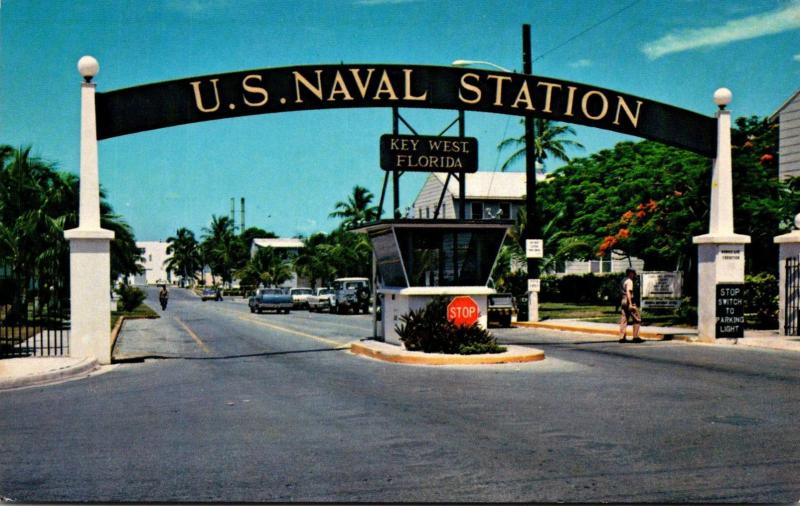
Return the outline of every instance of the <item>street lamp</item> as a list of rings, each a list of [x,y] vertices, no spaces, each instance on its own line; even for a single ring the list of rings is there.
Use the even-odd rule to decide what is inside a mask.
[[[79,72],[87,83],[91,82],[92,78],[99,72],[99,64],[97,60],[93,57],[88,55],[80,58],[77,65]]]
[[[471,60],[457,59],[450,64],[457,67],[462,67],[474,65],[485,65],[493,67],[500,70],[504,72],[513,73],[514,72],[501,66],[488,61],[475,60]]]

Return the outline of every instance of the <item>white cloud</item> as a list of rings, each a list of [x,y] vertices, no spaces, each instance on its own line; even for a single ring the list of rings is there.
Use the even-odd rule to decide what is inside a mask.
[[[569,67],[574,68],[584,68],[592,66],[593,62],[589,59],[581,59],[576,61],[569,64]]]
[[[793,57],[794,62],[795,61],[800,62],[800,53],[799,53],[795,55]]]
[[[665,36],[657,40],[644,44],[641,49],[649,59],[656,59],[669,54],[691,50],[703,47],[710,47],[724,45],[733,42],[775,34],[800,28],[800,0],[795,0],[784,7],[777,10],[729,21],[720,26],[694,29],[685,29]]]

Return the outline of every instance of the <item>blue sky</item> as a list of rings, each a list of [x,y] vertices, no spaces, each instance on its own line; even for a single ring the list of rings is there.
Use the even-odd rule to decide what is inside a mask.
[[[712,93],[722,85],[733,90],[732,114],[769,116],[800,87],[800,0],[479,1],[385,0],[273,1],[251,0],[0,0],[0,144],[33,145],[35,153],[69,171],[78,172],[80,119],[78,59],[88,53],[99,59],[98,92],[179,78],[250,69],[310,64],[357,63],[395,63],[448,65],[455,59],[487,60],[514,70],[521,70],[521,24],[532,24],[534,74],[597,85],[711,115],[715,114]],[[379,137],[392,129],[390,109],[339,110],[263,115],[192,124],[110,139],[100,143],[100,179],[115,210],[133,226],[138,240],[163,240],[184,225],[200,236],[213,215],[228,215],[231,198],[239,199],[246,198],[246,223],[289,236],[330,230],[338,224],[327,216],[337,200],[344,200],[356,184],[368,187],[379,198],[384,173],[379,167]],[[502,138],[522,133],[516,117],[467,112],[466,133],[479,139],[481,170],[494,171],[503,160],[495,148]],[[455,111],[405,110],[400,111],[421,134],[435,135],[455,117]],[[630,137],[586,127],[576,127],[577,138],[586,148],[571,155],[584,157]],[[413,200],[425,175],[411,173],[402,179],[401,196],[404,207]]]

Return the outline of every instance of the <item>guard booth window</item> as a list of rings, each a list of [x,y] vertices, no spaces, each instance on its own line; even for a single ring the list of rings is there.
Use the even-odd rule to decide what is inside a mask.
[[[499,248],[505,234],[504,230],[491,229],[462,231],[431,229],[398,229],[396,233],[402,256],[411,286],[485,286],[487,282]]]

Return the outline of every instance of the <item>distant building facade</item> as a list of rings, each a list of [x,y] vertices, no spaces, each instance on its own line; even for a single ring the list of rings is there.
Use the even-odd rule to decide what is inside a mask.
[[[143,259],[141,264],[144,268],[144,273],[133,276],[129,276],[128,283],[135,285],[153,285],[165,281],[171,284],[173,277],[172,272],[168,271],[166,267],[167,262],[171,256],[167,254],[168,243],[161,241],[137,241],[136,245]]]
[[[800,90],[797,90],[770,118],[770,122],[779,124],[779,165],[778,174],[780,179],[800,176]]]
[[[277,250],[284,251],[290,259],[296,258],[304,247],[303,240],[296,238],[254,238],[251,244],[250,253],[251,259],[259,249],[269,247]],[[283,288],[310,287],[310,281],[304,278],[298,276],[297,272],[292,272],[292,277],[278,287]]]
[[[520,207],[525,205],[526,183],[526,174],[522,172],[478,172],[466,174],[465,219],[516,219]],[[433,219],[436,214],[436,208],[447,180],[447,173],[430,173],[408,213],[408,219]],[[438,219],[455,219],[459,217],[460,205],[459,182],[452,176],[448,183],[438,215]]]

